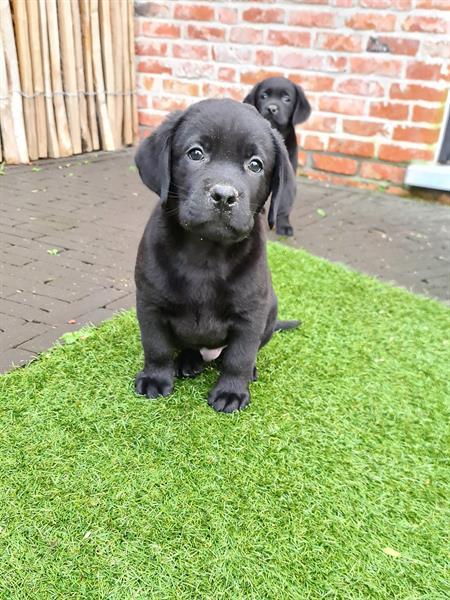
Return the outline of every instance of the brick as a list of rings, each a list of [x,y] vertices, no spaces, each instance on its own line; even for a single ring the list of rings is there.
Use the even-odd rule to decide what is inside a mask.
[[[140,109],[147,109],[149,106],[149,95],[137,94],[137,108]]]
[[[142,74],[138,74],[138,89],[141,88],[145,89],[146,91],[150,91],[153,89],[155,82],[155,77],[149,76],[151,75]]]
[[[440,34],[450,33],[449,22],[442,18],[410,15],[402,22],[402,29],[409,32],[420,32]]]
[[[166,18],[170,17],[171,11],[169,5],[155,2],[151,1],[145,2],[134,3],[134,11],[136,16],[153,17]]]
[[[241,71],[240,77],[241,83],[249,85],[253,85],[266,78],[271,77],[277,76],[281,76],[281,71],[276,71],[261,70],[257,71]]]
[[[338,153],[366,157],[374,157],[375,147],[373,143],[347,139],[348,138],[330,138],[328,147],[328,151]]]
[[[166,64],[159,60],[153,59],[145,59],[139,61],[137,69],[139,73],[155,73],[159,74],[163,73],[172,74],[172,68]]]
[[[258,66],[270,66],[274,64],[274,55],[272,51],[266,50],[256,50],[255,53],[255,64]]]
[[[389,77],[400,77],[401,75],[403,63],[401,60],[389,59],[378,59],[373,56],[369,57],[350,57],[350,69],[352,73],[367,74],[372,74],[381,75]]]
[[[363,52],[363,39],[361,36],[353,35],[347,35],[323,33],[319,33],[317,36],[316,47],[327,50],[335,51],[358,52]]]
[[[172,78],[170,79],[163,80],[163,87],[164,91],[174,94],[177,94],[191,96],[198,96],[200,91],[198,83],[180,81]]]
[[[293,82],[301,86],[304,90],[309,91],[331,91],[334,83],[334,78],[303,73],[304,74],[296,74],[291,74],[290,78]]]
[[[138,116],[139,118],[139,124],[153,128],[158,127],[164,119],[165,115],[163,114],[154,114],[146,112],[140,111]]]
[[[385,180],[391,181],[395,183],[402,183],[404,179],[405,168],[401,167],[398,167],[391,165],[374,162],[363,162],[361,165],[360,176],[368,179]]]
[[[210,59],[210,51],[209,46],[201,44],[189,44],[183,43],[181,44],[173,44],[172,49],[173,56],[177,58],[182,58],[200,60],[206,61]]]
[[[331,6],[346,8],[349,8],[353,6],[353,0],[330,0],[330,2],[329,2]]]
[[[211,6],[207,5],[195,4],[182,4],[176,3],[175,7],[174,14],[175,19],[186,20],[210,21],[214,21],[214,10]]]
[[[153,41],[147,40],[142,41],[136,41],[135,46],[135,51],[138,56],[167,56],[167,52],[168,46],[166,42]]]
[[[364,8],[380,8],[384,9],[389,8],[400,10],[408,10],[412,8],[412,0],[360,0],[360,6]]]
[[[354,135],[371,137],[376,135],[380,133],[385,133],[386,127],[385,122],[375,122],[363,120],[356,120],[344,119],[342,124],[344,132]]]
[[[319,109],[322,111],[339,113],[359,116],[364,113],[365,104],[365,100],[341,97],[337,96],[321,96],[319,99]]]
[[[437,89],[433,87],[416,84],[409,84],[405,85],[401,84],[392,84],[390,90],[390,97],[394,99],[411,100],[420,100],[442,102],[444,101],[447,95],[447,89]]]
[[[181,30],[180,26],[172,23],[159,22],[151,21],[147,21],[142,24],[142,35],[150,37],[178,38],[179,38],[181,34]]]
[[[216,62],[235,63],[240,63],[244,64],[251,63],[251,59],[252,53],[250,47],[242,47],[238,45],[229,45],[231,44],[224,45],[215,45],[213,48],[213,58]]]
[[[317,136],[311,135],[306,135],[301,146],[306,150],[323,151],[325,148],[325,141],[321,138]]]
[[[333,156],[326,154],[313,154],[312,157],[314,167],[321,170],[348,175],[353,175],[356,173],[358,166],[358,162],[354,160],[346,158]]]
[[[428,149],[417,149],[409,147],[403,147],[391,144],[385,144],[380,146],[378,155],[381,160],[396,162],[409,162],[415,160],[422,160],[427,161],[433,159],[433,151]]]
[[[301,125],[301,129],[310,130],[316,132],[335,132],[336,130],[337,118],[313,113],[311,117],[307,121]]]
[[[178,61],[173,68],[173,74],[175,77],[196,79],[205,78],[212,79],[214,76],[214,65],[209,63],[196,63],[189,61]]]
[[[233,42],[247,44],[254,44],[261,43],[263,39],[263,30],[247,27],[233,27],[230,32],[230,41]]]
[[[221,41],[225,39],[225,30],[219,27],[188,25],[187,30],[187,39],[199,39],[209,41]]]
[[[223,8],[218,8],[217,13],[217,20],[222,23],[227,24],[235,24],[237,21],[237,10],[233,8],[225,7],[221,7]]]
[[[417,62],[411,63],[407,66],[406,77],[409,79],[413,79],[435,81],[445,80],[448,81],[450,77],[450,71],[445,65],[439,64],[431,64],[419,61]],[[444,69],[447,72],[442,73]]]
[[[311,44],[311,36],[310,32],[290,30],[269,30],[267,40],[269,44],[280,46],[286,45],[295,47],[296,48],[309,48]]]
[[[23,349],[11,349],[4,352],[0,353],[0,373],[4,373],[22,365],[26,364],[32,360],[36,358],[36,356],[34,353],[27,351]]]
[[[446,41],[435,41],[428,39],[423,42],[422,52],[423,56],[427,56],[435,58],[439,58],[450,59],[450,42]]]
[[[408,117],[409,107],[406,105],[397,103],[381,102],[378,102],[369,104],[369,112],[370,116],[391,120],[406,120]]]
[[[394,128],[393,136],[393,140],[400,141],[405,141],[422,144],[432,144],[438,141],[439,135],[439,129],[435,128],[435,129],[420,127],[410,127],[398,126]]]
[[[124,310],[128,310],[134,307],[136,303],[135,293],[133,293],[122,297],[110,303],[106,304],[105,308],[106,308],[114,312]]]
[[[237,71],[235,68],[227,67],[219,67],[217,71],[217,76],[219,80],[221,80],[231,82],[236,82],[237,80]]]
[[[421,9],[431,9],[446,10],[450,10],[450,3],[446,0],[417,0],[416,8]]]
[[[346,21],[346,26],[353,29],[360,30],[368,30],[385,31],[390,32],[395,30],[396,21],[396,17],[394,14],[372,13],[357,13],[351,15]]]
[[[325,12],[309,11],[305,10],[301,11],[297,10],[289,13],[288,20],[288,24],[291,25],[306,27],[323,28],[333,28],[335,25],[335,16],[330,12]]]
[[[420,44],[418,40],[406,38],[390,37],[380,36],[379,41],[387,46],[390,53],[394,54],[414,56],[417,54]]]
[[[276,8],[250,8],[243,11],[242,16],[244,21],[248,21],[260,23],[282,23],[284,19],[284,10]]]
[[[344,94],[359,95],[370,97],[384,96],[384,87],[379,83],[371,79],[361,79],[351,78],[340,82],[337,87],[337,91]]]
[[[276,52],[275,64],[286,68],[297,69],[304,69],[306,70],[311,69],[315,71],[323,70],[325,62],[325,57],[321,56],[311,56],[295,49],[281,49]]]
[[[298,166],[300,167],[304,167],[307,163],[308,158],[308,154],[307,153],[302,151],[298,151],[297,156],[298,162]]]
[[[153,108],[157,110],[169,112],[179,110],[184,110],[188,107],[190,103],[186,99],[182,98],[171,97],[165,96],[163,97],[153,96],[152,99]]]
[[[239,87],[235,87],[219,85],[212,83],[203,83],[203,94],[205,97],[224,98],[222,97],[231,98],[240,102],[242,101],[245,95],[244,91]]]
[[[413,108],[412,121],[426,122],[431,123],[438,124],[442,123],[444,112],[444,107],[435,108],[431,108],[419,105],[415,105]]]

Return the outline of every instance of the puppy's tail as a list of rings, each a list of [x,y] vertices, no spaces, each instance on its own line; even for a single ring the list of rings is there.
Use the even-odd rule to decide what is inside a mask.
[[[296,328],[300,326],[301,325],[301,321],[297,320],[277,320],[274,328],[274,332],[277,331],[287,330]]]

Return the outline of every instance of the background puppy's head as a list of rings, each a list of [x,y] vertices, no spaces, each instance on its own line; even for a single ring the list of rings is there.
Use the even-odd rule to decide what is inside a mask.
[[[261,210],[268,197],[272,195],[269,213],[269,225],[274,226],[277,209],[283,194],[295,194],[295,179],[282,139],[253,108],[232,100],[206,100],[193,105],[185,111],[171,114],[154,133],[143,141],[136,154],[136,164],[143,182],[161,197],[161,201],[170,214],[174,214],[183,228],[203,238],[224,243],[235,243],[247,237],[253,228],[255,215]]]
[[[311,107],[301,87],[292,83],[289,79],[282,77],[272,77],[264,80],[256,85],[245,98],[243,102],[255,106],[260,113],[276,128],[281,130],[290,125],[295,125],[304,122],[309,116],[311,112]]]

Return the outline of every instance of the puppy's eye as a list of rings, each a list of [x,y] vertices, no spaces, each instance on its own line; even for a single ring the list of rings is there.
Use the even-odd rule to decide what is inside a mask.
[[[257,158],[252,158],[248,164],[248,167],[252,172],[257,173],[261,172],[263,169],[263,164],[261,160]]]
[[[283,102],[288,103],[292,102],[291,101],[291,98],[288,96],[286,95],[282,97]]]
[[[264,93],[261,93],[260,98],[263,100],[265,100],[268,96],[266,92],[262,92]]]
[[[195,147],[190,149],[187,153],[188,157],[192,160],[195,161],[199,161],[203,159],[204,158],[204,154],[201,148],[197,147]]]

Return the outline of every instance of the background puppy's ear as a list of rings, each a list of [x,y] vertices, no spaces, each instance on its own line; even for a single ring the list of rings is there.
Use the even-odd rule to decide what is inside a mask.
[[[259,84],[256,84],[247,95],[244,99],[243,102],[249,104],[250,104],[256,107],[256,96],[259,88]]]
[[[311,111],[311,107],[301,87],[295,84],[297,98],[294,110],[292,117],[292,121],[293,125],[302,123],[307,120],[310,115]]]
[[[268,215],[268,223],[271,230],[276,223],[276,219],[281,207],[283,214],[289,215],[296,193],[296,186],[295,175],[291,165],[284,141],[278,132],[272,129],[272,134],[276,159],[273,171],[271,185],[271,200]]]
[[[158,128],[149,136],[141,142],[135,157],[135,163],[138,169],[140,177],[146,186],[159,195],[163,205],[167,200],[170,187],[171,169],[171,139],[182,114],[181,110],[170,114]]]

